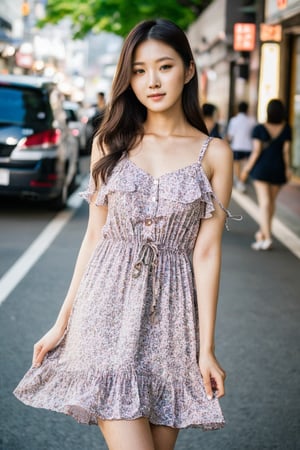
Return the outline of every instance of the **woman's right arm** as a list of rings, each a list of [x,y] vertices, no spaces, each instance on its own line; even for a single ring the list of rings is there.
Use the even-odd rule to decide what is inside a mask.
[[[89,209],[89,217],[86,232],[82,242],[75,266],[73,276],[66,296],[54,325],[34,346],[33,360],[32,363],[34,367],[38,367],[42,362],[46,353],[56,347],[65,332],[78,288],[89,261],[102,235],[102,229],[106,221],[107,215],[107,206],[96,206],[95,201],[98,192],[95,192],[91,198]],[[91,161],[91,168],[98,154],[98,149],[93,146]]]

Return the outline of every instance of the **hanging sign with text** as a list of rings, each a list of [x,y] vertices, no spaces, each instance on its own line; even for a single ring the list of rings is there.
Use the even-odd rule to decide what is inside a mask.
[[[255,34],[256,28],[255,24],[251,23],[234,23],[234,39],[233,46],[235,51],[253,51],[255,47]]]

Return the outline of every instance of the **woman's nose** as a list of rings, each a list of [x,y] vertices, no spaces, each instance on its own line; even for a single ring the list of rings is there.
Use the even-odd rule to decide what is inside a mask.
[[[149,87],[152,88],[159,88],[161,85],[159,78],[157,75],[158,74],[153,73],[151,75],[150,73],[149,80]]]

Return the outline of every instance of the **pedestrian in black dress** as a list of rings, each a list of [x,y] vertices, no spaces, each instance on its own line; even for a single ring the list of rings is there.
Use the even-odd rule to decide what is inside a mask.
[[[281,188],[289,179],[291,175],[290,164],[290,146],[292,137],[291,128],[285,119],[285,109],[281,100],[277,99],[273,99],[268,103],[267,110],[267,123],[259,124],[254,128],[252,135],[253,141],[253,150],[249,159],[241,174],[241,181],[246,181],[249,174],[253,181],[260,210],[260,227],[255,236],[255,241],[252,245],[253,250],[267,250],[272,247],[271,228],[272,219],[274,215],[276,199]]]

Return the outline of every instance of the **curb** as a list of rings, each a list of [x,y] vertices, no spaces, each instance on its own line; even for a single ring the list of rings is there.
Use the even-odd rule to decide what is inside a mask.
[[[296,257],[300,259],[300,238],[293,232],[281,221],[275,216],[272,223],[272,232],[275,237],[296,256]],[[256,203],[246,194],[239,193],[235,188],[233,188],[232,195],[232,199],[243,209],[259,224],[259,209]]]

